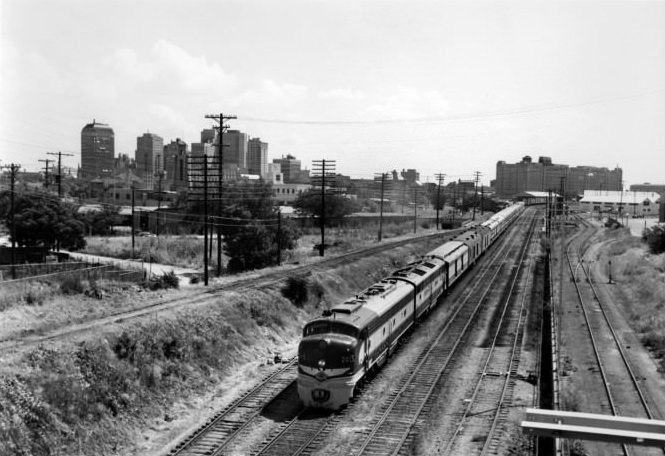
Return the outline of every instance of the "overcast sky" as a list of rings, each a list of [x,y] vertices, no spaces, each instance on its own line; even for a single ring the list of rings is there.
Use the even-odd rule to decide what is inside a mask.
[[[448,179],[469,179],[480,170],[484,184],[495,178],[496,161],[517,162],[525,155],[551,157],[555,163],[623,168],[625,183],[665,183],[665,2],[605,1],[510,2],[350,0],[321,1],[125,0],[1,0],[0,164],[18,163],[28,170],[37,170],[50,151],[74,153],[64,163],[75,167],[80,161],[80,131],[93,118],[114,128],[116,153],[134,155],[137,137],[148,131],[163,136],[165,144],[178,137],[191,144],[199,141],[200,131],[213,125],[204,115],[222,112],[238,116],[229,125],[269,143],[269,159],[294,154],[308,169],[315,159],[336,160],[338,172],[362,178],[393,169],[416,168],[425,182],[436,173],[447,173]]]

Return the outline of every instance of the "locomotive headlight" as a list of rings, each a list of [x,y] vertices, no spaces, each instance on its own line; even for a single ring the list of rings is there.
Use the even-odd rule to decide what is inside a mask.
[[[324,369],[325,367],[325,360],[322,359],[318,361],[318,366],[320,369]]]

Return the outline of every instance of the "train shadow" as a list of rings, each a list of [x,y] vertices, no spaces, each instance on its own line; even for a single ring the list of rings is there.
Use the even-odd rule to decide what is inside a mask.
[[[295,380],[281,392],[262,409],[261,416],[275,422],[287,422],[299,417],[300,420],[315,419],[330,415],[332,412],[328,410],[307,409],[303,414],[304,407],[297,394],[297,384]]]

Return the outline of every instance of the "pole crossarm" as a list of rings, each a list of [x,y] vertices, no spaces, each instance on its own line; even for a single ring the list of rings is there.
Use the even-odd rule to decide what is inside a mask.
[[[646,446],[665,447],[665,421],[587,413],[561,411],[527,408],[525,420],[521,422],[522,433],[539,436],[588,440]]]

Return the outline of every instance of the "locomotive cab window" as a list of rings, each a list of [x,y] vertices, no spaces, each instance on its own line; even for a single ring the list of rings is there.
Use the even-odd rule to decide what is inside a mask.
[[[324,321],[317,322],[313,322],[304,327],[303,335],[307,336],[319,334],[334,333],[348,335],[354,337],[358,337],[358,331],[356,327],[344,323]]]

